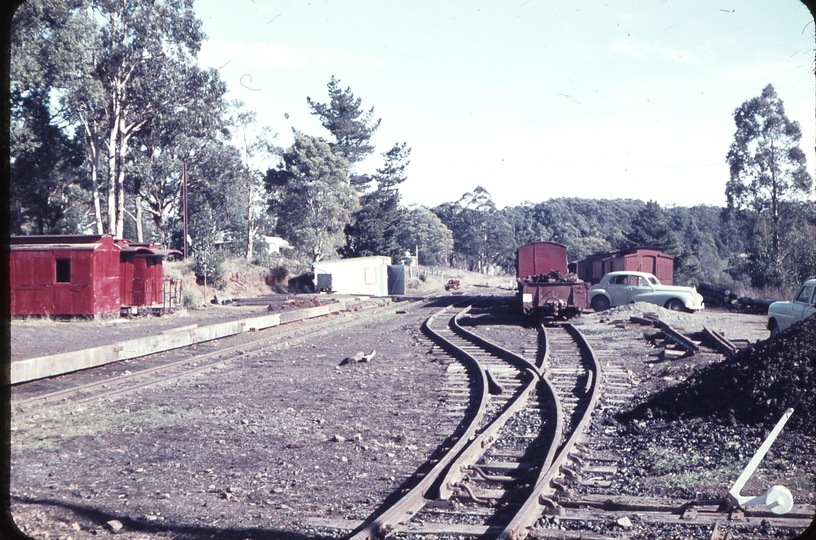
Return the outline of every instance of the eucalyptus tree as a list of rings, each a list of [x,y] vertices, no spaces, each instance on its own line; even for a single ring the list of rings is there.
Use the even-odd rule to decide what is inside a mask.
[[[86,14],[79,8],[83,6],[83,0],[28,0],[17,9],[11,22],[9,47],[10,149],[10,214],[12,231],[20,233],[31,224],[36,232],[57,232],[68,212],[76,216],[74,227],[82,227],[82,199],[87,197],[86,187],[82,181],[75,138],[64,129],[68,121],[63,112],[53,106],[77,72],[81,72],[89,57],[81,42],[93,26]]]
[[[107,232],[122,237],[125,214],[125,182],[137,135],[163,115],[172,115],[185,107],[184,102],[190,89],[197,90],[198,80],[182,81],[180,74],[190,74],[204,36],[200,29],[201,23],[194,17],[192,0],[167,0],[160,2],[124,2],[117,0],[85,0],[83,7],[96,27],[94,32],[88,32],[85,43],[81,47],[85,61],[75,72],[66,86],[61,103],[84,132],[89,164],[94,179],[103,171],[106,178]]]
[[[295,142],[282,155],[283,162],[278,168],[268,170],[266,178],[266,187],[270,194],[269,211],[276,219],[276,231],[313,262],[333,257],[345,243],[344,229],[359,208],[358,193],[349,181],[349,161],[335,154],[327,142],[295,131]]]
[[[152,214],[154,223],[159,227],[161,237],[166,241],[168,232],[162,225],[171,212],[178,212],[181,206],[182,185],[185,167],[194,165],[196,152],[201,156],[201,152],[219,148],[226,140],[226,121],[227,103],[223,98],[226,88],[216,70],[202,70],[193,65],[179,66],[168,65],[169,72],[164,75],[165,80],[174,80],[174,87],[178,89],[171,104],[157,114],[134,135],[130,159],[125,170],[127,175],[124,187],[129,200],[125,201],[124,212],[132,216],[136,224],[139,242],[144,240],[142,232],[144,211]]]
[[[375,147],[370,143],[370,139],[380,126],[381,119],[373,120],[373,107],[366,111],[361,108],[362,98],[355,97],[349,86],[344,90],[340,88],[340,81],[333,75],[327,85],[330,100],[327,104],[316,102],[307,96],[307,102],[313,115],[319,118],[320,122],[331,134],[334,139],[331,143],[331,149],[339,156],[347,160],[352,174],[356,165],[374,152]],[[370,176],[351,174],[351,183],[360,191],[365,191],[371,180]]]
[[[497,208],[487,190],[479,186],[471,193],[465,193],[458,201],[441,205],[432,210],[452,232],[454,240],[454,252],[452,256],[452,266],[463,264],[470,270],[486,274],[497,267],[508,271],[513,267],[516,245],[513,228]]]
[[[265,201],[263,196],[265,173],[272,165],[271,161],[281,154],[280,148],[275,143],[277,135],[269,126],[258,126],[256,112],[243,109],[243,103],[233,103],[234,110],[231,124],[235,130],[235,134],[242,160],[242,186],[245,192],[243,197],[245,209],[243,222],[245,226],[244,237],[244,255],[247,261],[252,261],[254,250],[254,240],[259,228],[269,220],[264,220],[266,213],[258,210]]]
[[[790,249],[796,247],[787,238],[787,232],[794,232],[793,224],[801,218],[796,213],[808,207],[801,205],[813,195],[813,181],[806,168],[806,156],[799,146],[802,132],[798,122],[792,121],[786,116],[783,103],[770,83],[762,91],[761,95],[745,101],[733,114],[736,126],[734,138],[726,157],[730,171],[730,178],[726,185],[727,208],[737,213],[750,230],[751,243],[749,247],[756,267],[753,273],[754,283],[780,285],[786,280],[786,258]]]
[[[412,252],[418,251],[418,260],[419,264],[430,266],[448,266],[450,256],[454,247],[453,235],[450,229],[441,221],[437,215],[427,208],[422,206],[416,206],[405,211],[400,222],[397,237],[400,246]]]

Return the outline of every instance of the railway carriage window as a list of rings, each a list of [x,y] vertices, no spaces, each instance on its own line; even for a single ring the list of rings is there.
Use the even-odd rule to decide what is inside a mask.
[[[56,263],[56,283],[71,283],[71,259],[55,259]]]

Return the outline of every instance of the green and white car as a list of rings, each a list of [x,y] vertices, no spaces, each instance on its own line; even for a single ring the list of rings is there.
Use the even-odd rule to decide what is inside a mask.
[[[816,278],[805,282],[797,294],[792,301],[785,301],[775,302],[770,305],[768,311],[768,322],[767,327],[772,336],[777,334],[794,324],[816,313]]]
[[[598,284],[592,286],[590,290],[590,306],[596,311],[601,311],[609,308],[636,302],[648,302],[659,305],[671,310],[695,312],[704,308],[703,297],[692,287],[664,285],[652,274],[643,272],[631,271],[615,271],[605,275]]]

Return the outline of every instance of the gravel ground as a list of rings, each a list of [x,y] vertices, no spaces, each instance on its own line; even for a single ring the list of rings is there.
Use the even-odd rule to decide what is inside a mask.
[[[419,326],[433,309],[417,304],[409,308],[390,305],[375,318],[308,343],[280,348],[272,353],[247,355],[217,370],[105,403],[44,412],[32,417],[12,412],[12,511],[15,521],[30,537],[69,540],[113,535],[126,539],[169,538],[184,540],[216,538],[321,538],[342,534],[314,526],[317,520],[362,520],[374,513],[387,497],[393,497],[458,424],[458,417],[443,413],[444,396],[441,382],[446,366],[437,361]],[[707,351],[685,360],[660,363],[643,362],[657,353],[643,337],[644,328],[626,323],[628,317],[654,311],[672,325],[693,332],[706,326],[733,338],[756,342],[767,337],[763,316],[708,310],[694,315],[668,312],[656,306],[639,304],[582,317],[584,331],[617,351],[615,361],[629,364],[638,391],[631,403],[607,408],[592,421],[597,444],[622,456],[617,483],[622,493],[661,496],[721,495],[759,444],[767,427],[705,416],[679,420],[646,413],[648,400],[679,386],[692,375],[724,362],[722,355]],[[792,489],[796,502],[815,503],[813,477],[814,439],[798,432],[783,434],[758,474],[744,491],[752,493],[766,482],[779,480]],[[376,349],[372,362],[340,365],[345,357]],[[174,325],[198,323],[195,311]],[[740,530],[734,538],[763,538]],[[791,538],[791,532],[773,530],[779,538]],[[499,319],[512,315],[512,308],[503,308]],[[699,537],[681,530],[675,538]]]

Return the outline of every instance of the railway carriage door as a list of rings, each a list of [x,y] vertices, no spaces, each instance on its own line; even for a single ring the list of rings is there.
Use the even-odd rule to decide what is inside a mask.
[[[50,251],[40,252],[30,252],[16,253],[11,265],[12,287],[12,313],[17,314],[27,314],[42,315],[54,313],[53,286],[55,282],[55,259]]]

